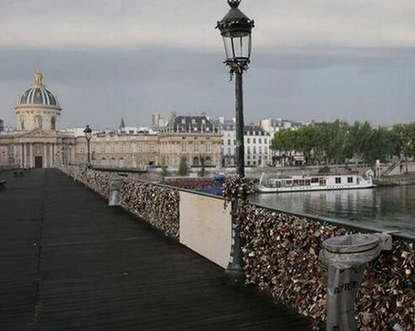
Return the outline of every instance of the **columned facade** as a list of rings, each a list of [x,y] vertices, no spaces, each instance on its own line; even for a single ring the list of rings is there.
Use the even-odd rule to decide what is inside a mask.
[[[33,78],[33,82],[32,86],[20,95],[16,103],[15,110],[15,119],[16,127],[14,132],[0,135],[0,165],[6,165],[24,168],[48,168],[56,166],[60,162],[57,154],[62,144],[62,138],[57,131],[60,129],[60,116],[61,110],[57,98],[47,89],[43,83],[43,76],[38,69]]]

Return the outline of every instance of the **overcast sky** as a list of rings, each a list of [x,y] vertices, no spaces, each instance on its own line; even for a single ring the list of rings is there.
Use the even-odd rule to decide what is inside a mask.
[[[0,116],[9,124],[14,125],[14,104],[19,94],[29,87],[37,64],[41,67],[47,88],[57,95],[62,108],[61,127],[90,125],[94,127],[117,127],[123,116],[127,125],[143,125],[151,122],[151,114],[157,112],[167,117],[172,110],[180,114],[199,114],[204,111],[213,116],[234,117],[234,84],[229,82],[228,70],[223,66],[224,54],[222,41],[218,31],[214,29],[216,22],[224,16],[229,8],[224,0],[0,0]],[[243,0],[240,9],[256,22],[251,69],[244,75],[245,113],[247,121],[262,117],[272,117],[303,121],[307,120],[328,121],[338,118],[350,121],[369,120],[373,123],[386,125],[394,123],[415,121],[415,0]]]

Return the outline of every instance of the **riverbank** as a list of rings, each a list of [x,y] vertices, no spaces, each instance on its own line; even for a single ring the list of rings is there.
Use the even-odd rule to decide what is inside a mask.
[[[415,173],[411,173],[407,174],[381,177],[381,179],[377,179],[373,181],[376,185],[381,187],[385,186],[389,186],[410,185],[415,185]]]

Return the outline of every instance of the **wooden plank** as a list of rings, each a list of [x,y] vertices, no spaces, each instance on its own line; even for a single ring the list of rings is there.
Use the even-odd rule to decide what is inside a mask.
[[[310,330],[309,323],[295,312],[275,304],[266,296],[253,289],[231,287],[226,284],[223,269],[177,243],[161,235],[146,224],[120,209],[110,209],[104,200],[80,184],[75,183],[57,170],[38,169],[29,173],[23,178],[14,178],[12,172],[2,175],[8,176],[9,190],[2,192],[0,199],[0,278],[0,330],[40,330],[44,331],[103,330],[268,330]]]

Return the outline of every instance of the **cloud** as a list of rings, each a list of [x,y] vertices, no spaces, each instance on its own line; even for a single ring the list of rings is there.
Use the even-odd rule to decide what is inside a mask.
[[[2,0],[0,15],[2,26],[0,33],[0,117],[13,124],[13,106],[18,94],[30,85],[33,72],[38,62],[45,75],[45,83],[59,98],[63,108],[62,121],[63,126],[92,124],[96,127],[117,126],[122,116],[130,124],[144,124],[149,122],[152,111],[167,115],[172,110],[184,113],[198,113],[205,111],[213,116],[217,115],[234,116],[234,87],[222,62],[224,56],[219,33],[214,27],[216,21],[224,16],[228,8],[225,0],[73,0],[69,1],[51,0],[24,1],[20,0]],[[413,93],[415,62],[415,19],[415,3],[411,0],[350,0],[344,1],[322,0],[244,0],[240,8],[256,21],[251,69],[245,75],[245,100],[247,121],[262,117],[283,117],[300,120],[367,119],[380,124],[414,121],[415,97]]]
[[[225,0],[177,0],[173,1],[157,0],[75,0],[63,2],[58,0],[20,1],[12,1],[4,2],[0,16],[2,23],[2,32],[0,36],[0,47],[23,47],[46,48],[70,46],[82,48],[99,47],[130,48],[167,45],[180,48],[195,49],[212,52],[221,47],[218,31],[214,29],[215,21],[223,17],[228,9]],[[256,0],[242,2],[241,9],[257,21],[257,26],[254,31],[256,46],[276,53],[280,47],[314,48],[347,47],[415,47],[413,35],[415,28],[415,2],[407,0],[365,0],[334,1],[330,0]]]

